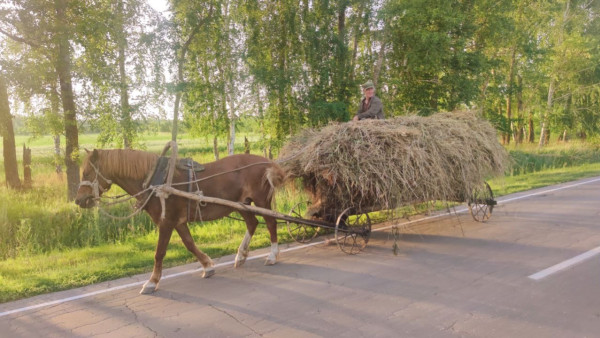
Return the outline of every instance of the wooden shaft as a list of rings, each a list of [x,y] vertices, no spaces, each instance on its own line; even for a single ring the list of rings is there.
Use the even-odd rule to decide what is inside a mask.
[[[241,211],[246,211],[263,216],[267,216],[283,220],[301,224],[330,228],[335,228],[335,225],[327,222],[315,220],[308,220],[287,215],[268,209],[245,204],[224,199],[200,195],[183,191],[167,186],[163,186],[161,190],[167,193],[202,202],[226,206]]]

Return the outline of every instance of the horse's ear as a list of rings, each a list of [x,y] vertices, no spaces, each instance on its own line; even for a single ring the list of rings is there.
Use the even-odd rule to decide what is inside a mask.
[[[92,161],[94,163],[98,158],[98,150],[96,149],[94,149],[91,154],[90,157],[90,161]]]
[[[85,152],[88,154],[91,152],[86,148],[84,148]]]

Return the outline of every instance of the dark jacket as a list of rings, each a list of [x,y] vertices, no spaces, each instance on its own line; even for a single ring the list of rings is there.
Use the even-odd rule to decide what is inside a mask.
[[[364,102],[366,98],[364,96],[361,101],[358,110],[356,114],[359,120],[366,119],[384,119],[383,106],[381,100],[377,96],[373,96],[370,101],[368,106],[364,111],[363,108]]]

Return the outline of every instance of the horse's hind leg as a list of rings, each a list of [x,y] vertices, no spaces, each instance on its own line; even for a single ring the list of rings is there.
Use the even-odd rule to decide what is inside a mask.
[[[162,272],[162,264],[173,229],[173,227],[167,224],[163,223],[159,225],[159,236],[156,249],[155,256],[155,260],[153,272],[150,279],[144,284],[140,293],[143,294],[148,294],[154,292],[158,287],[159,282],[161,278]]]
[[[265,265],[274,265],[276,262],[279,255],[278,241],[277,236],[277,221],[273,218],[268,216],[264,216],[265,221],[270,234],[271,244],[271,251],[265,262]]]
[[[249,252],[249,247],[251,239],[255,231],[258,224],[258,220],[256,218],[252,213],[244,212],[239,212],[243,218],[247,226],[247,230],[243,240],[240,245],[236,256],[234,265],[236,268],[242,266],[245,262],[248,256]]]
[[[189,251],[196,256],[198,260],[202,265],[204,269],[203,278],[207,278],[211,276],[215,273],[214,268],[214,264],[210,257],[197,248],[187,225],[187,223],[183,223],[176,226],[176,229],[184,244]]]

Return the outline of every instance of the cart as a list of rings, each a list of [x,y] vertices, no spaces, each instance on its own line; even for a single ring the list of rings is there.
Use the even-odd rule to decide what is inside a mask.
[[[334,231],[336,242],[341,250],[349,254],[355,254],[363,250],[369,240],[371,229],[371,221],[368,212],[381,211],[381,208],[373,207],[366,209],[358,209],[354,207],[347,208],[335,216],[335,211],[328,214],[324,211],[326,221],[316,219],[306,220],[304,218],[311,206],[311,201],[302,201],[293,206],[289,214],[294,219],[286,219],[287,230],[291,237],[296,241],[302,243],[308,243],[319,234],[319,229],[330,229]],[[491,216],[494,207],[497,203],[494,197],[492,189],[486,181],[482,187],[474,189],[470,195],[466,199],[469,212],[473,219],[478,222],[486,222]]]
[[[239,211],[247,211],[262,216],[269,216],[285,222],[290,236],[296,241],[302,243],[308,243],[319,233],[319,229],[327,229],[333,231],[335,240],[340,250],[348,254],[357,254],[365,248],[370,238],[372,226],[369,212],[378,211],[377,208],[360,209],[353,207],[346,208],[340,212],[330,210],[319,217],[304,218],[312,202],[306,201],[300,202],[293,206],[288,215],[272,210],[242,203],[179,190],[169,186],[161,186],[163,192],[183,197],[202,203],[209,203],[227,206]],[[469,212],[475,221],[484,222],[490,218],[494,207],[497,203],[494,199],[492,190],[486,182],[482,189],[476,189],[467,200]]]

